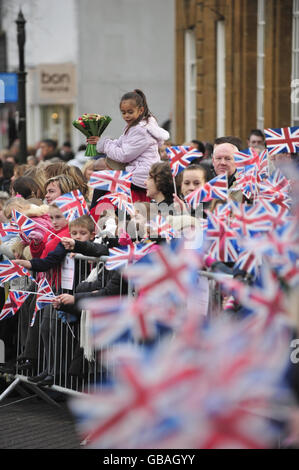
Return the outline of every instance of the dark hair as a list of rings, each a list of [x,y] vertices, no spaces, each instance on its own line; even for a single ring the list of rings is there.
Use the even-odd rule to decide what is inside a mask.
[[[3,177],[6,179],[11,179],[11,178],[14,174],[14,164],[12,162],[6,161],[3,164]]]
[[[205,146],[202,141],[196,140],[191,140],[191,143],[195,144],[196,148],[197,146],[198,151],[200,151],[203,155],[205,152]]]
[[[55,140],[51,139],[44,139],[40,142],[42,142],[51,147],[54,149],[56,149],[57,145],[57,142]]]
[[[249,134],[248,137],[248,141],[251,135],[254,135],[260,137],[265,141],[265,136],[263,132],[259,129],[252,129]]]
[[[33,197],[37,197],[38,191],[39,191],[39,187],[33,178],[27,176],[23,176],[18,178],[13,182],[12,188],[16,194],[20,194],[24,199],[28,199]]]
[[[132,92],[128,92],[123,95],[120,101],[120,105],[123,101],[128,100],[134,100],[136,104],[137,107],[143,107],[144,109],[143,113],[132,123],[127,127],[125,133],[129,130],[129,128],[134,126],[138,124],[142,119],[144,119],[148,120],[148,118],[152,115],[150,112],[148,107],[146,98],[143,92],[139,89],[136,89]]]
[[[81,144],[78,148],[78,151],[81,151],[86,150],[87,146],[85,144]]]
[[[150,167],[149,176],[154,179],[157,189],[164,195],[166,199],[172,199],[174,191],[174,186],[171,168],[169,162],[157,162]]]
[[[236,146],[237,147],[239,151],[243,148],[242,142],[240,138],[235,136],[228,136],[224,137],[220,137],[215,139],[214,144],[219,145],[225,143],[229,143]]]

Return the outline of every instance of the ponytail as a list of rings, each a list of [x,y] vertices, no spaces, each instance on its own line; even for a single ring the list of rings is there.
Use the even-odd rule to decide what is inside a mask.
[[[146,98],[144,93],[139,89],[135,89],[134,92],[135,93],[140,96],[140,97],[142,101],[142,105],[144,108],[143,118],[148,120],[148,119],[151,115],[150,111],[149,110]]]
[[[130,125],[129,125],[126,130],[125,132],[126,134],[130,127],[137,125],[140,121],[144,119],[147,121],[152,114],[149,110],[146,98],[144,93],[139,89],[135,89],[133,92],[129,92],[123,95],[121,99],[120,103],[125,100],[134,100],[136,104],[136,106],[141,107],[145,108],[144,109],[143,113],[139,116],[139,118]]]

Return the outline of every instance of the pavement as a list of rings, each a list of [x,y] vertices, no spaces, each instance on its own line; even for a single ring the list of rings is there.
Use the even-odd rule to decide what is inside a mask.
[[[0,450],[5,449],[82,449],[80,443],[80,439],[77,433],[74,420],[68,408],[68,397],[64,394],[54,392],[47,392],[51,398],[55,401],[56,405],[49,403],[39,396],[32,392],[27,393],[27,396],[21,396],[18,391],[13,390],[0,401]],[[0,394],[6,387],[1,382],[0,387]]]

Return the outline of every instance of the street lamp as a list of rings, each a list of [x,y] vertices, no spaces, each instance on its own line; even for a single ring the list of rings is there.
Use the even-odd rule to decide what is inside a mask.
[[[24,57],[25,35],[25,25],[26,21],[21,10],[20,10],[16,21],[17,27],[17,38],[19,54],[19,61],[18,84],[18,112],[19,116],[18,129],[18,133],[20,141],[20,155],[21,163],[26,163],[27,159],[27,140],[26,117],[26,81],[25,62]]]

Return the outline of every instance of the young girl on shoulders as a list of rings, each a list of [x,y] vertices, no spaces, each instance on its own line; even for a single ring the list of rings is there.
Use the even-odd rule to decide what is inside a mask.
[[[108,167],[109,165],[109,160],[124,164],[126,171],[132,172],[132,184],[131,189],[133,202],[138,201],[149,201],[146,195],[145,181],[147,177],[152,164],[160,161],[159,148],[165,140],[169,140],[169,133],[158,125],[156,120],[150,112],[148,107],[146,98],[144,94],[141,90],[136,89],[123,95],[120,102],[120,109],[122,116],[126,123],[125,131],[118,139],[112,140],[108,138],[100,138],[96,136],[91,137],[87,139],[88,143],[96,144],[98,153],[105,153],[108,158]]]

